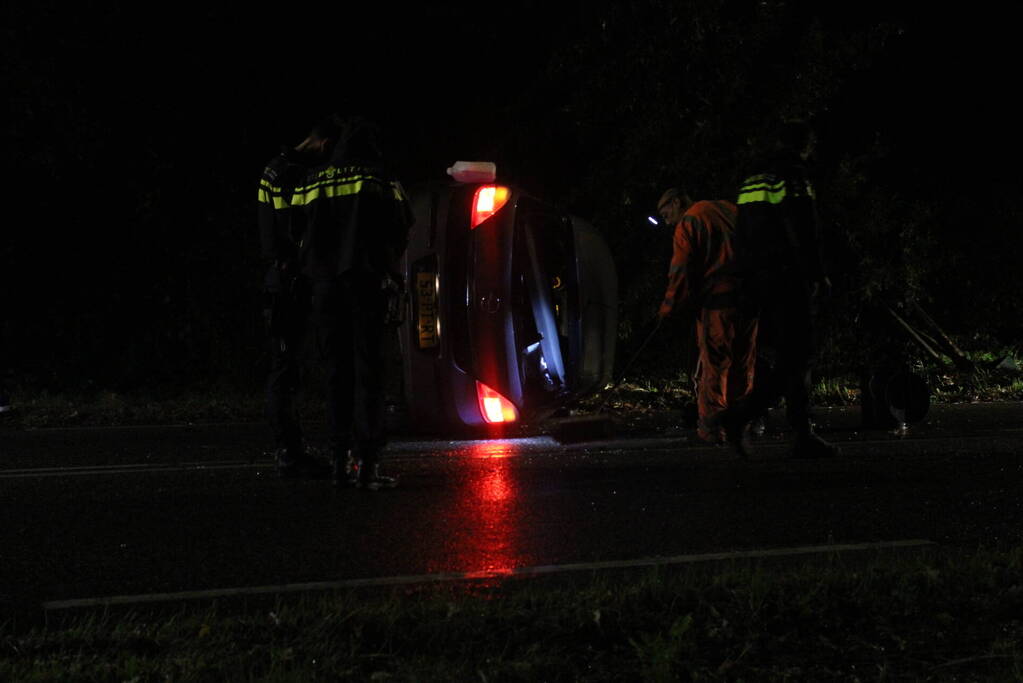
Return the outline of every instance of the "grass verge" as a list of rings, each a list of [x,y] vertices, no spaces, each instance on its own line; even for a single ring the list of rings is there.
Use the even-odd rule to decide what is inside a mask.
[[[31,429],[36,428],[244,422],[264,421],[263,397],[259,389],[246,393],[234,389],[212,388],[192,388],[160,396],[141,393],[121,393],[110,391],[59,393],[24,391],[14,393],[14,411],[0,415],[0,427]],[[693,384],[685,377],[659,377],[622,382],[611,395],[604,392],[584,398],[577,407],[582,413],[602,408],[639,418],[678,409],[694,401]],[[933,402],[952,403],[1023,399],[1023,377],[1017,371],[981,370],[966,380],[948,371],[917,369],[931,388]],[[844,406],[858,404],[860,396],[859,378],[850,376],[820,378],[812,388],[812,402],[819,406]],[[320,388],[314,384],[297,397],[298,411],[309,421],[323,421],[324,401]]]
[[[781,562],[760,560],[534,580],[336,593],[257,604],[184,605],[158,612],[96,612],[59,614],[46,625],[16,632],[9,622],[0,633],[0,680],[25,681],[95,680],[238,680],[523,681],[546,680],[1019,680],[1023,671],[1023,548],[962,554],[950,551],[906,554],[837,555]]]

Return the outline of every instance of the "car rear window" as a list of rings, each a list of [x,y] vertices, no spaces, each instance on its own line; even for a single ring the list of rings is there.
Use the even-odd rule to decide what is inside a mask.
[[[553,391],[565,389],[573,370],[574,330],[578,323],[577,288],[574,275],[575,269],[574,241],[571,225],[565,216],[537,202],[525,201],[519,204],[513,272],[523,301],[521,327],[517,336],[524,361],[524,375],[534,390]]]

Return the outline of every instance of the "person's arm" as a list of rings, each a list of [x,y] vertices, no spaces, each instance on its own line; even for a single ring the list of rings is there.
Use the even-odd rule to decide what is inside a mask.
[[[668,282],[664,298],[658,312],[658,317],[663,319],[670,315],[675,308],[685,305],[692,296],[692,278],[688,271],[691,264],[694,248],[692,237],[692,216],[684,216],[675,229],[673,243],[673,252],[668,275]]]
[[[290,160],[285,152],[270,162],[263,171],[258,192],[257,219],[260,234],[261,254],[265,261],[271,264],[291,264],[297,258],[297,245],[292,234],[293,220],[292,194],[296,185],[301,179],[305,171],[305,167]]]
[[[786,202],[788,206],[788,218],[797,241],[799,265],[809,283],[815,287],[822,284],[829,284],[823,261],[819,222],[814,191],[810,181],[803,169],[799,169],[787,179],[787,191]]]
[[[260,179],[257,203],[257,222],[260,239],[261,255],[264,260],[271,263],[277,260],[278,252],[278,242],[277,238],[279,187],[276,183],[277,174],[274,168],[268,165]]]

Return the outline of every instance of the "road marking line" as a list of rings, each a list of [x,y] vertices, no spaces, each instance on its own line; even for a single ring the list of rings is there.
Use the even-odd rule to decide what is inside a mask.
[[[506,442],[510,448],[502,457],[525,457],[541,455],[593,455],[615,453],[628,449],[642,449],[649,452],[677,451],[680,455],[718,453],[731,454],[727,446],[698,443],[684,436],[629,438],[561,444],[548,436],[497,440]],[[89,476],[146,472],[177,472],[182,471],[274,468],[273,461],[261,460],[217,461],[175,464],[136,464],[41,468],[0,469],[0,480],[65,476]],[[384,455],[395,462],[436,458],[441,451],[445,459],[473,459],[490,457],[472,451],[472,446],[479,444],[494,444],[493,440],[439,441],[441,442],[396,442],[384,451]],[[1021,431],[1016,429],[1006,429],[991,433],[956,435],[933,435],[833,441],[842,448],[850,450],[873,446],[886,446],[896,444],[925,444],[943,441],[947,447],[957,447],[962,444],[1008,437],[1007,432]],[[774,453],[792,448],[788,440],[754,441],[754,447],[758,453]]]
[[[45,611],[79,608],[221,598],[265,594],[336,590],[366,587],[381,587],[519,577],[531,577],[572,572],[674,565],[726,560],[782,557],[828,553],[922,547],[936,545],[933,541],[918,539],[854,544],[840,544],[697,554],[629,560],[522,567],[505,570],[486,570],[467,572],[449,572],[289,584],[228,588],[163,593],[128,595],[49,601],[41,603]]]
[[[7,470],[0,470],[0,480],[5,479],[78,476],[90,476],[112,474],[156,473],[167,472],[213,470],[258,468],[274,466],[273,462],[223,461],[173,464],[136,464],[41,468],[30,468]]]
[[[92,470],[99,471],[121,469],[140,470],[164,467],[190,467],[211,465],[216,466],[245,464],[249,461],[231,460],[225,461],[197,461],[181,463],[131,463],[103,465],[64,466],[31,468],[16,468],[0,471],[7,474],[62,472],[68,472]]]

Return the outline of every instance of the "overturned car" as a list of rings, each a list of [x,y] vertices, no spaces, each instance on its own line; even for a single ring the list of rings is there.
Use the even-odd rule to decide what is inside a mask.
[[[493,163],[459,162],[449,170],[452,180],[409,188],[416,219],[402,265],[409,292],[407,316],[399,332],[404,375],[404,395],[412,428],[427,430],[460,427],[502,426],[542,418],[610,382],[613,370],[618,310],[616,269],[607,245],[590,224],[530,195],[521,188],[497,183]]]

